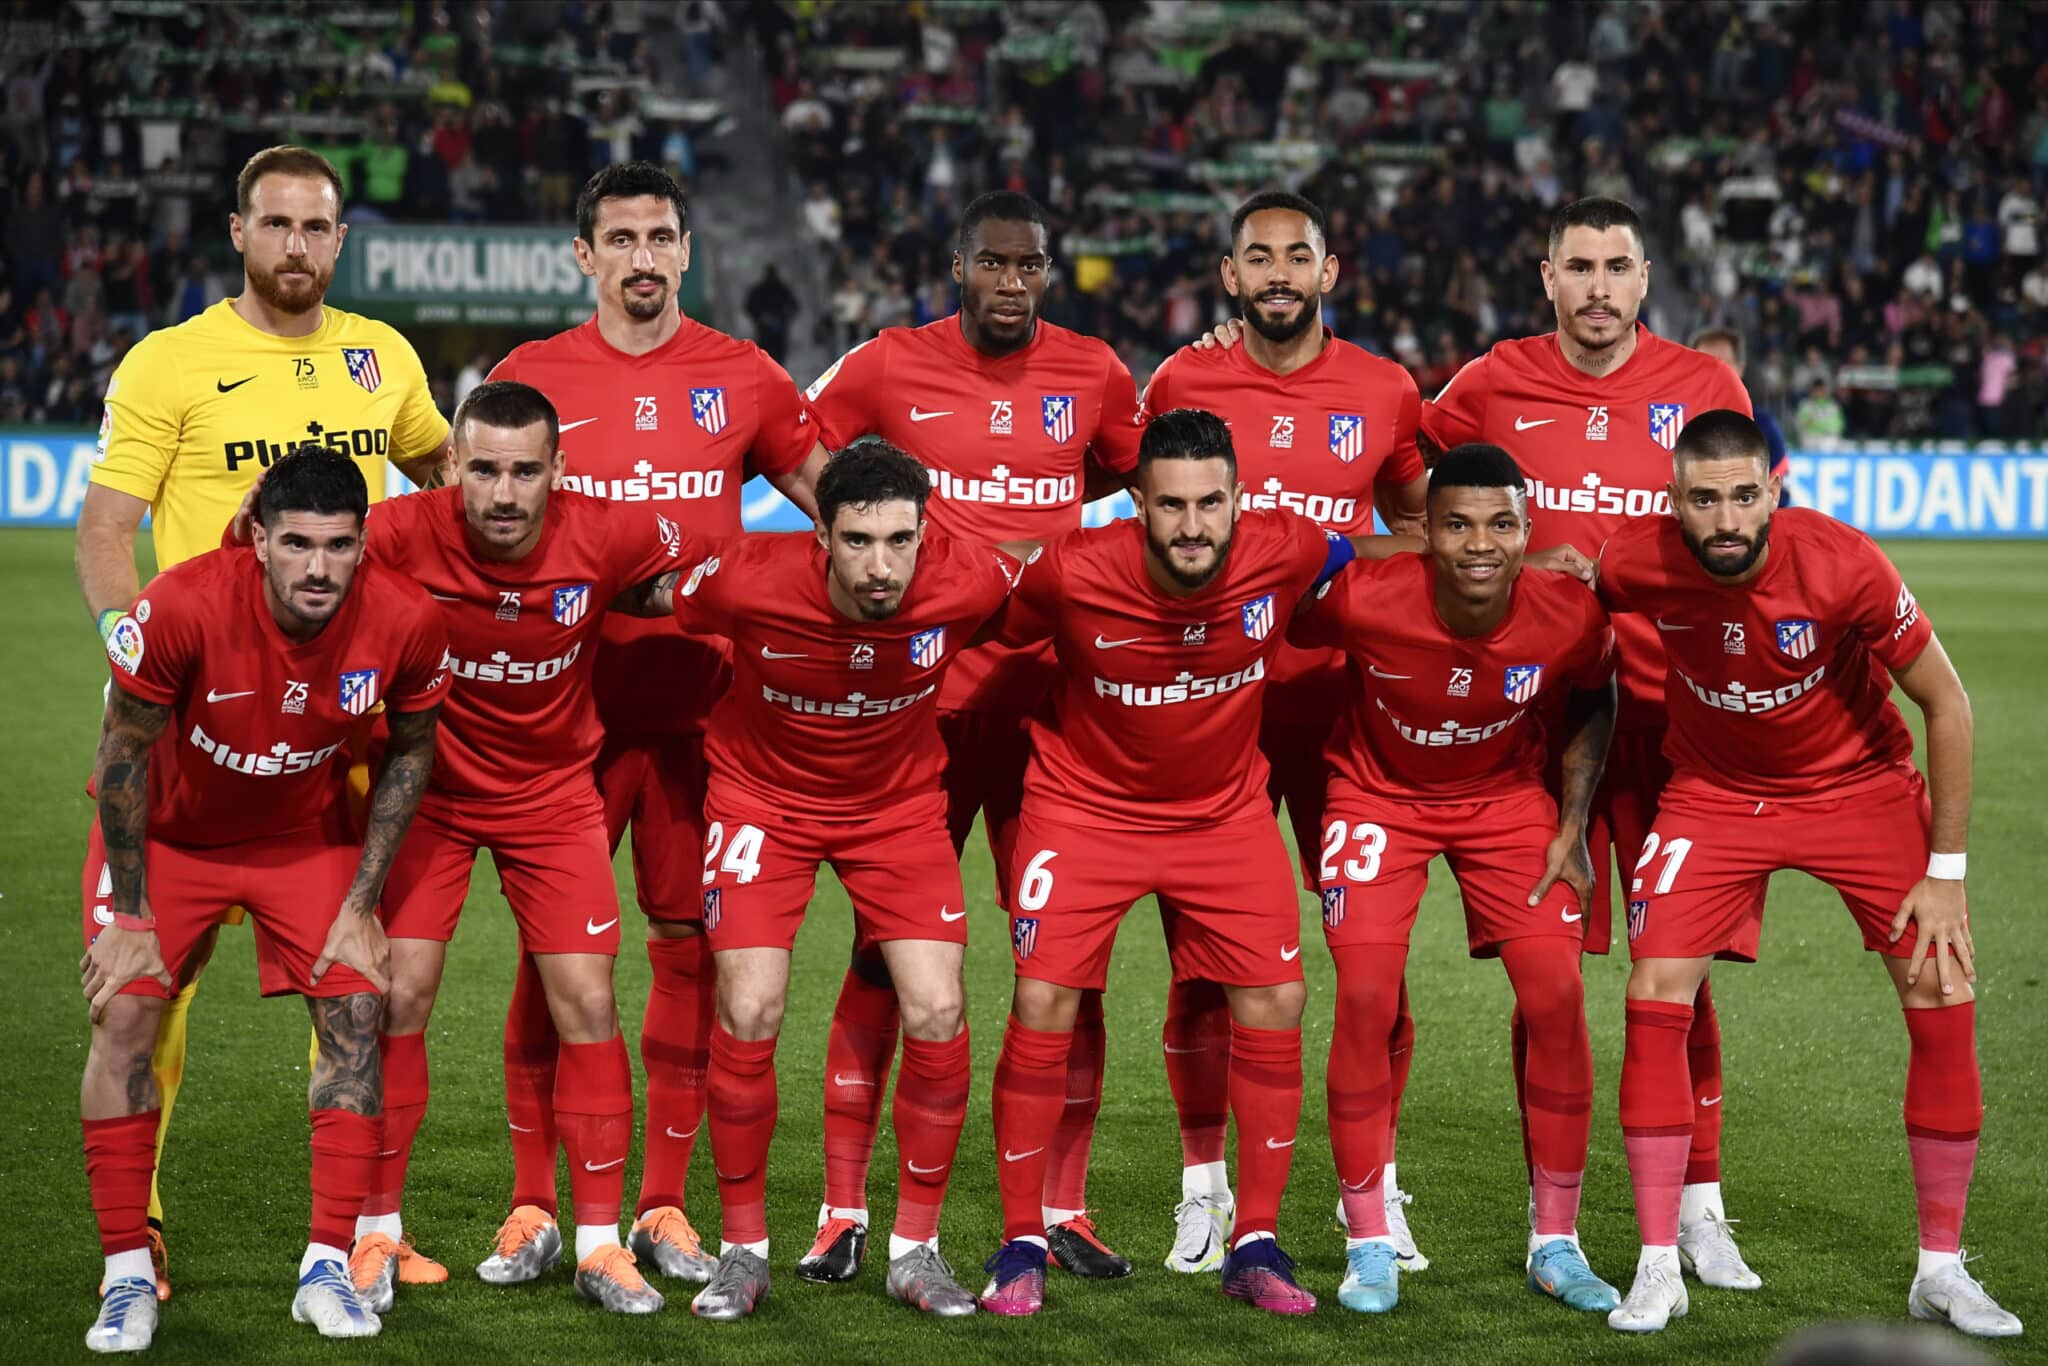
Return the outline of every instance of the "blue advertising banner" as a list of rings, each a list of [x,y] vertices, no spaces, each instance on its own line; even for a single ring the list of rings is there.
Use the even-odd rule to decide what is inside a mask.
[[[1794,451],[1788,485],[1794,503],[1817,509],[1879,537],[1946,539],[2048,539],[2048,449],[1957,451],[1882,447],[1833,451]],[[74,525],[95,453],[95,433],[86,429],[58,428],[0,428],[0,527]],[[800,529],[806,521],[765,482],[755,479],[743,489],[744,522],[751,529]],[[1120,495],[1086,509],[1087,524],[1096,525],[1130,513],[1129,498]],[[404,492],[408,484],[395,470],[390,473],[390,493]]]

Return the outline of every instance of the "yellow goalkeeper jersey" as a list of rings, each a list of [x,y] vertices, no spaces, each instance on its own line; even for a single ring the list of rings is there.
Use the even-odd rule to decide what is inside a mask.
[[[321,445],[356,459],[374,503],[383,496],[387,464],[437,452],[446,442],[450,425],[435,406],[415,349],[395,330],[383,323],[324,305],[321,328],[306,337],[280,337],[253,327],[224,300],[182,324],[148,334],[126,355],[109,384],[91,481],[148,501],[158,565],[162,569],[218,546],[223,530],[262,469],[302,445]]]

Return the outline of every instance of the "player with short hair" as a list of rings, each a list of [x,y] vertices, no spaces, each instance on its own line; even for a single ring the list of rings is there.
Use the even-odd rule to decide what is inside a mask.
[[[1740,379],[1744,377],[1746,369],[1746,346],[1741,332],[1735,328],[1715,326],[1696,331],[1690,339],[1690,347],[1721,361]],[[1765,435],[1771,455],[1771,473],[1782,480],[1790,471],[1788,451],[1782,428],[1775,418],[1764,410],[1753,408],[1752,416]]]
[[[1320,207],[1296,194],[1271,190],[1246,199],[1232,215],[1230,249],[1220,266],[1225,291],[1236,300],[1245,325],[1240,346],[1185,346],[1160,365],[1144,392],[1146,412],[1193,406],[1218,413],[1230,424],[1248,509],[1288,508],[1344,535],[1370,534],[1376,507],[1393,531],[1420,533],[1426,480],[1415,440],[1421,399],[1406,369],[1336,337],[1321,323],[1321,297],[1335,285],[1340,263],[1327,249],[1327,226]],[[1191,1274],[1220,1266],[1233,1213],[1224,1160],[1229,1066],[1229,1015],[1221,988],[1211,981],[1175,981],[1168,996],[1162,1048],[1180,1122],[1184,1167],[1169,1269]],[[1270,765],[1269,793],[1276,808],[1284,797],[1301,858],[1304,886],[1317,891],[1313,853],[1323,832],[1322,803],[1329,775],[1323,748],[1353,689],[1340,651],[1283,647],[1268,683],[1259,744]],[[1410,1235],[1390,1156],[1384,1190],[1404,1269],[1427,1268]],[[1403,996],[1394,1021],[1394,1113],[1405,1083],[1415,1031]]]
[[[759,473],[807,513],[825,453],[804,401],[786,372],[759,347],[683,315],[677,298],[692,245],[684,193],[665,169],[645,161],[606,166],[586,183],[577,204],[576,261],[597,284],[595,315],[570,330],[514,348],[489,377],[527,382],[549,396],[563,418],[564,488],[651,509],[693,534],[721,538],[741,532],[741,487]],[[631,825],[634,880],[653,975],[639,1042],[646,1080],[645,1162],[629,1244],[641,1261],[672,1277],[702,1282],[714,1268],[684,1210],[687,1172],[705,1105],[705,1071],[715,995],[712,957],[702,938],[700,869],[706,717],[732,677],[722,642],[681,635],[674,622],[611,613],[602,624],[593,684],[604,740],[594,768],[613,849]],[[531,955],[523,955],[507,1018],[504,1052],[516,1204],[555,1209],[558,1138],[551,1113],[559,1041]],[[425,1104],[424,1056],[407,1074],[410,1093]]]
[[[1603,547],[1597,587],[1610,610],[1643,613],[1662,634],[1668,658],[1666,754],[1674,767],[1635,865],[1627,918],[1631,955],[1620,1113],[1643,1248],[1632,1290],[1608,1322],[1621,1331],[1657,1332],[1690,1308],[1680,1269],[1680,1194],[1696,1110],[1686,1047],[1696,990],[1713,958],[1755,961],[1769,875],[1795,867],[1833,886],[1892,977],[1910,1036],[1904,1115],[1919,1218],[1919,1261],[1907,1304],[1913,1318],[1945,1320],[1971,1336],[2017,1336],[2022,1328],[1963,1267],[1959,1236],[1984,1113],[1973,1016],[1974,951],[1964,892],[1973,727],[1968,697],[1929,621],[1885,554],[1863,533],[1806,508],[1779,509],[1764,436],[1744,412],[1719,410],[1695,416],[1675,444],[1669,518],[1640,519]],[[1913,767],[1913,740],[1889,694],[1895,680],[1926,717],[1927,779]]]
[[[1528,480],[1531,514],[1552,537],[1590,554],[1625,526],[1666,512],[1669,454],[1690,415],[1722,407],[1748,413],[1751,403],[1738,377],[1718,360],[1655,334],[1638,320],[1651,278],[1644,229],[1634,209],[1618,199],[1595,197],[1570,202],[1554,212],[1540,276],[1558,319],[1555,333],[1502,341],[1464,367],[1422,411],[1421,436],[1439,451],[1467,442],[1491,442],[1511,451]],[[1594,801],[1588,844],[1599,881],[1588,909],[1586,949],[1605,954],[1610,942],[1613,878],[1628,876],[1620,866],[1641,844],[1669,769],[1658,747],[1666,726],[1661,635],[1645,616],[1621,612],[1614,620],[1619,656],[1620,707],[1603,783]],[[1725,1217],[1719,1179],[1723,1091],[1718,1021],[1704,980],[1689,1046],[1700,1116],[1687,1172],[1681,1252],[1686,1268],[1711,1286],[1754,1290],[1762,1281],[1744,1262]],[[1530,1040],[1519,1013],[1514,1021],[1515,1072],[1520,1079]]]
[[[1400,556],[1356,566],[1328,585],[1296,620],[1290,637],[1301,644],[1341,648],[1362,677],[1329,745],[1328,830],[1317,833],[1324,932],[1337,968],[1337,1001],[1328,1068],[1330,1134],[1349,1233],[1340,1304],[1363,1313],[1390,1311],[1397,1301],[1400,1264],[1387,1201],[1394,1067],[1390,1034],[1401,998],[1408,947],[1432,857],[1444,855],[1460,887],[1472,957],[1500,958],[1530,1029],[1527,1083],[1537,1220],[1529,1239],[1528,1284],[1579,1310],[1609,1310],[1620,1296],[1590,1270],[1574,1231],[1588,1143],[1593,1074],[1579,966],[1585,906],[1593,887],[1584,831],[1615,713],[1612,635],[1606,615],[1588,588],[1564,575],[1523,571],[1531,527],[1522,472],[1499,446],[1473,444],[1443,454],[1429,474],[1426,556]],[[1541,703],[1563,694],[1563,793],[1557,801],[1545,789]]]
[[[631,1071],[617,1017],[611,978],[619,941],[619,909],[593,763],[602,739],[590,680],[602,613],[618,593],[692,557],[703,544],[660,513],[552,486],[564,473],[557,412],[539,390],[515,381],[489,381],[469,393],[455,417],[456,487],[389,501],[370,521],[367,540],[375,562],[411,575],[443,604],[457,685],[446,710],[440,754],[416,821],[392,868],[380,913],[392,946],[393,984],[387,1004],[385,1053],[425,1048],[425,1032],[478,851],[489,849],[526,953],[533,955],[561,1036],[552,1110],[569,1155],[579,1293],[616,1312],[651,1313],[663,1305],[618,1239],[618,1218],[632,1125]],[[425,1095],[386,1116],[378,1177],[385,1213],[360,1234],[350,1272],[374,1305],[392,1302],[398,1203]],[[531,1281],[561,1258],[562,1241],[553,1211],[517,1199],[478,1275],[495,1285]]]
[[[376,1036],[390,957],[374,912],[389,866],[423,792],[434,757],[437,714],[448,687],[445,633],[433,601],[403,576],[360,562],[367,493],[359,468],[341,453],[316,450],[279,457],[256,503],[255,545],[195,555],[156,577],[107,633],[113,680],[83,880],[83,987],[92,1009],[92,1040],[80,1096],[86,1164],[106,1267],[101,1310],[85,1341],[96,1352],[142,1351],[155,1334],[158,1297],[146,1222],[162,1100],[150,1064],[163,1012],[228,905],[243,905],[255,915],[259,983],[264,994],[305,996],[320,1048],[310,1087],[312,1223],[291,1314],[331,1338],[375,1335],[380,1321],[358,1298],[344,1271],[354,1215],[375,1158],[381,1095]],[[380,699],[390,704],[390,759],[374,792],[366,839],[351,832],[335,760],[357,717]]]
[[[1140,432],[1134,381],[1112,348],[1039,317],[1052,262],[1044,213],[1027,195],[994,190],[969,202],[959,222],[952,271],[961,291],[959,313],[919,328],[888,328],[834,362],[807,391],[828,443],[836,449],[862,435],[881,435],[932,471],[931,524],[946,535],[990,543],[1047,540],[1080,526],[1082,503],[1123,486],[1133,466]],[[866,1242],[866,1176],[898,1034],[895,997],[882,959],[871,949],[854,953],[835,1006],[825,1068],[825,1189],[815,1244],[796,1269],[805,1280],[843,1281],[857,1273]],[[1006,891],[1028,745],[1026,720],[1044,705],[1053,672],[1047,650],[988,643],[964,652],[939,697],[939,726],[951,760],[945,770],[949,828],[956,849],[963,849],[980,812],[994,859],[999,901]],[[1083,1277],[1128,1277],[1132,1264],[1103,1244],[1086,1209],[1085,1184],[1095,1118],[1100,1105],[1105,1041],[1099,994],[1090,992],[1074,1032],[1066,1112],[1052,1143],[1043,1203],[1055,1264]]]
[[[1034,719],[1009,905],[1018,982],[992,1094],[1006,1241],[991,1258],[981,1304],[989,1312],[1028,1316],[1043,1306],[1047,1237],[1039,1202],[1049,1146],[1065,1105],[1069,1036],[1085,990],[1102,988],[1118,924],[1133,902],[1152,892],[1177,905],[1180,924],[1168,942],[1174,976],[1223,982],[1232,1014],[1228,1100],[1238,1125],[1239,1189],[1222,1289],[1273,1313],[1309,1313],[1316,1306],[1274,1238],[1302,1101],[1300,914],[1286,851],[1266,800],[1267,763],[1255,746],[1264,683],[1297,602],[1351,558],[1354,546],[1287,510],[1244,512],[1229,428],[1215,414],[1182,408],[1153,417],[1139,450],[1135,520],[1074,533],[1048,547],[1022,580],[1007,615],[1002,639],[1018,644],[1051,636],[1062,673],[1050,719]]]
[[[709,1122],[722,1211],[722,1248],[715,1275],[692,1305],[701,1318],[744,1319],[769,1291],[765,1164],[778,1110],[774,1057],[788,993],[791,950],[822,864],[833,867],[853,904],[857,942],[886,956],[902,1022],[905,1060],[894,1098],[900,1188],[886,1290],[892,1297],[938,1317],[972,1315],[976,1305],[937,1248],[938,1221],[968,1103],[969,1055],[962,970],[967,914],[956,852],[948,842],[936,700],[959,649],[1004,605],[1016,568],[1002,552],[926,529],[930,476],[913,458],[880,440],[860,442],[833,458],[818,481],[816,534],[746,535],[696,566],[681,585],[646,593],[641,610],[672,612],[685,629],[732,640],[735,676],[710,725],[702,893],[705,934],[717,958],[718,1020],[711,1039]]]
[[[240,170],[227,232],[244,265],[243,291],[182,324],[148,333],[125,357],[108,384],[97,453],[79,512],[75,557],[81,591],[103,639],[138,593],[134,543],[146,513],[159,572],[216,547],[224,528],[262,472],[291,450],[312,446],[349,456],[361,470],[373,504],[384,496],[387,462],[423,486],[439,481],[449,434],[414,349],[394,328],[323,303],[346,233],[340,176],[325,158],[306,148],[280,144],[255,153]],[[166,1133],[183,1074],[188,1008],[214,939],[209,934],[192,956],[192,979],[162,1013],[163,1034],[153,1063]],[[160,1195],[152,1183],[149,1214],[160,1296],[169,1297]]]

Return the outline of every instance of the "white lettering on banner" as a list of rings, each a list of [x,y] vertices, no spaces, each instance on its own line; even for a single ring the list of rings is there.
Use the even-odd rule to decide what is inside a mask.
[[[364,291],[409,294],[469,294],[535,296],[594,294],[594,284],[577,269],[571,244],[550,236],[478,239],[466,236],[400,236],[376,233],[364,245]]]
[[[1874,453],[1870,452],[1794,453],[1788,485],[1791,502],[1823,512],[1872,534],[1936,537],[2048,537],[2048,453],[2002,454]]]
[[[88,484],[96,446],[89,439],[47,444],[38,440],[0,439],[5,467],[4,505],[0,505],[0,524],[69,524],[75,521]]]

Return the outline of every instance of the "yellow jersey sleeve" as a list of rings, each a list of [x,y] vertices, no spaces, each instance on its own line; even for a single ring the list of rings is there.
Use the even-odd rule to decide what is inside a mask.
[[[152,503],[157,502],[180,444],[184,420],[185,393],[176,352],[168,332],[155,332],[136,344],[116,369],[108,388],[90,481]]]
[[[388,346],[394,361],[392,378],[399,381],[404,399],[391,424],[391,461],[398,463],[438,453],[446,444],[450,431],[449,423],[436,406],[428,378],[415,350],[403,336],[387,325],[377,324],[378,329],[389,340],[380,342],[380,346]]]

